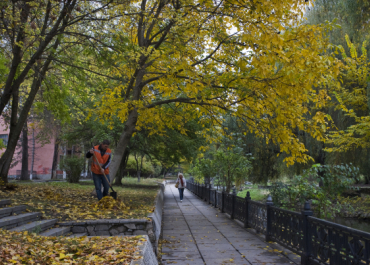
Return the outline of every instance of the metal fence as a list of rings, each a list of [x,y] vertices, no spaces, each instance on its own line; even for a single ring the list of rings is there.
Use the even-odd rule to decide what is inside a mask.
[[[313,213],[308,202],[306,203],[301,213],[274,207],[270,196],[265,203],[252,201],[248,191],[246,198],[238,197],[235,193],[231,194],[210,188],[209,185],[203,185],[198,183],[188,182],[187,189],[223,212],[229,214],[231,218],[241,221],[246,228],[254,228],[256,231],[265,235],[267,241],[274,241],[301,256],[301,264],[354,265],[370,265],[370,233],[365,232],[313,217]]]

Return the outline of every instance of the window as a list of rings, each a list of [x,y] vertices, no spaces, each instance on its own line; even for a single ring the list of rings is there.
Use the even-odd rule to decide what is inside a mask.
[[[6,134],[0,134],[0,139],[2,139],[4,145],[7,146],[8,142],[8,135]]]

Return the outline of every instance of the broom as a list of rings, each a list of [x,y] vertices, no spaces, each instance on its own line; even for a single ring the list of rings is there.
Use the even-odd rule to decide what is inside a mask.
[[[100,170],[102,171],[105,178],[109,185],[112,190],[112,192],[110,192],[110,196],[113,197],[116,201],[117,197],[117,192],[114,191],[112,185],[111,186],[110,182],[106,176],[99,162],[98,161],[97,157],[96,156],[94,151],[93,154],[93,155],[96,161],[99,166]],[[91,143],[93,150],[94,148],[94,147]]]

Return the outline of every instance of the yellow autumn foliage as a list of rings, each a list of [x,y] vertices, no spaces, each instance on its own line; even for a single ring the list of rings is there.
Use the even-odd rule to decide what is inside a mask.
[[[108,210],[126,210],[130,209],[130,207],[126,207],[124,203],[117,199],[116,201],[113,197],[109,196],[105,196],[99,201],[98,201],[94,207],[95,209]]]
[[[324,37],[325,26],[302,25],[303,9],[311,3],[303,0],[237,1],[201,1],[184,0],[173,2],[137,0],[118,7],[114,12],[119,18],[111,33],[117,40],[121,38],[124,49],[118,50],[114,55],[115,64],[109,72],[125,81],[113,87],[107,87],[102,102],[97,107],[101,119],[108,119],[117,116],[126,126],[115,153],[118,160],[129,139],[136,130],[146,129],[151,133],[163,133],[165,126],[184,132],[184,122],[198,118],[200,123],[215,125],[203,131],[209,141],[217,141],[217,134],[211,134],[209,130],[217,130],[226,113],[231,114],[243,120],[248,126],[248,130],[279,145],[281,151],[287,154],[285,161],[289,164],[296,162],[305,162],[310,158],[304,145],[295,134],[297,129],[307,132],[318,140],[324,140],[324,133],[329,126],[328,121],[330,117],[319,111],[310,119],[308,105],[318,108],[325,107],[330,98],[324,90],[318,93],[315,88],[325,86],[339,74],[341,64],[334,57],[324,52],[329,44]],[[113,164],[112,176],[117,172]]]
[[[336,151],[343,152],[355,148],[370,148],[370,115],[369,117],[370,102],[369,98],[370,94],[370,84],[369,79],[370,75],[370,63],[368,62],[367,49],[366,51],[367,41],[363,42],[361,49],[361,55],[359,56],[356,50],[356,46],[352,43],[346,34],[346,41],[350,51],[350,56],[347,56],[343,47],[339,47],[344,62],[339,78],[342,82],[333,84],[331,84],[331,91],[337,100],[336,108],[342,111],[345,115],[353,120],[354,124],[343,130],[337,130],[329,133],[327,142],[332,145],[332,147],[325,149],[330,152]],[[365,111],[366,115],[362,115]]]

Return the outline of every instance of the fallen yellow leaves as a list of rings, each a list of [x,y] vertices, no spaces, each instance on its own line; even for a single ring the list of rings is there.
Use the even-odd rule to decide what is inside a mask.
[[[0,242],[0,264],[68,264],[130,264],[131,260],[136,260],[140,258],[137,253],[141,241],[145,241],[144,236],[126,237],[94,237],[90,238],[86,237],[75,238],[55,237],[47,237],[39,236],[25,232],[13,232],[0,230],[0,235],[2,239]]]
[[[157,194],[158,187],[146,188],[135,187],[135,189],[118,187],[116,188],[118,195],[118,201],[109,196],[105,197],[98,202],[97,198],[91,195],[91,191],[94,189],[94,185],[83,185],[64,183],[33,183],[31,184],[19,184],[16,190],[0,192],[0,198],[8,199],[12,199],[12,206],[21,205],[28,205],[28,211],[41,212],[46,219],[58,218],[60,221],[79,220],[112,219],[141,219],[146,218],[149,213],[153,211],[154,200]]]
[[[124,203],[122,201],[116,200],[113,197],[107,196],[105,197],[104,197],[99,201],[98,201],[94,207],[95,209],[106,210],[126,210],[130,209],[130,207],[126,207]]]

